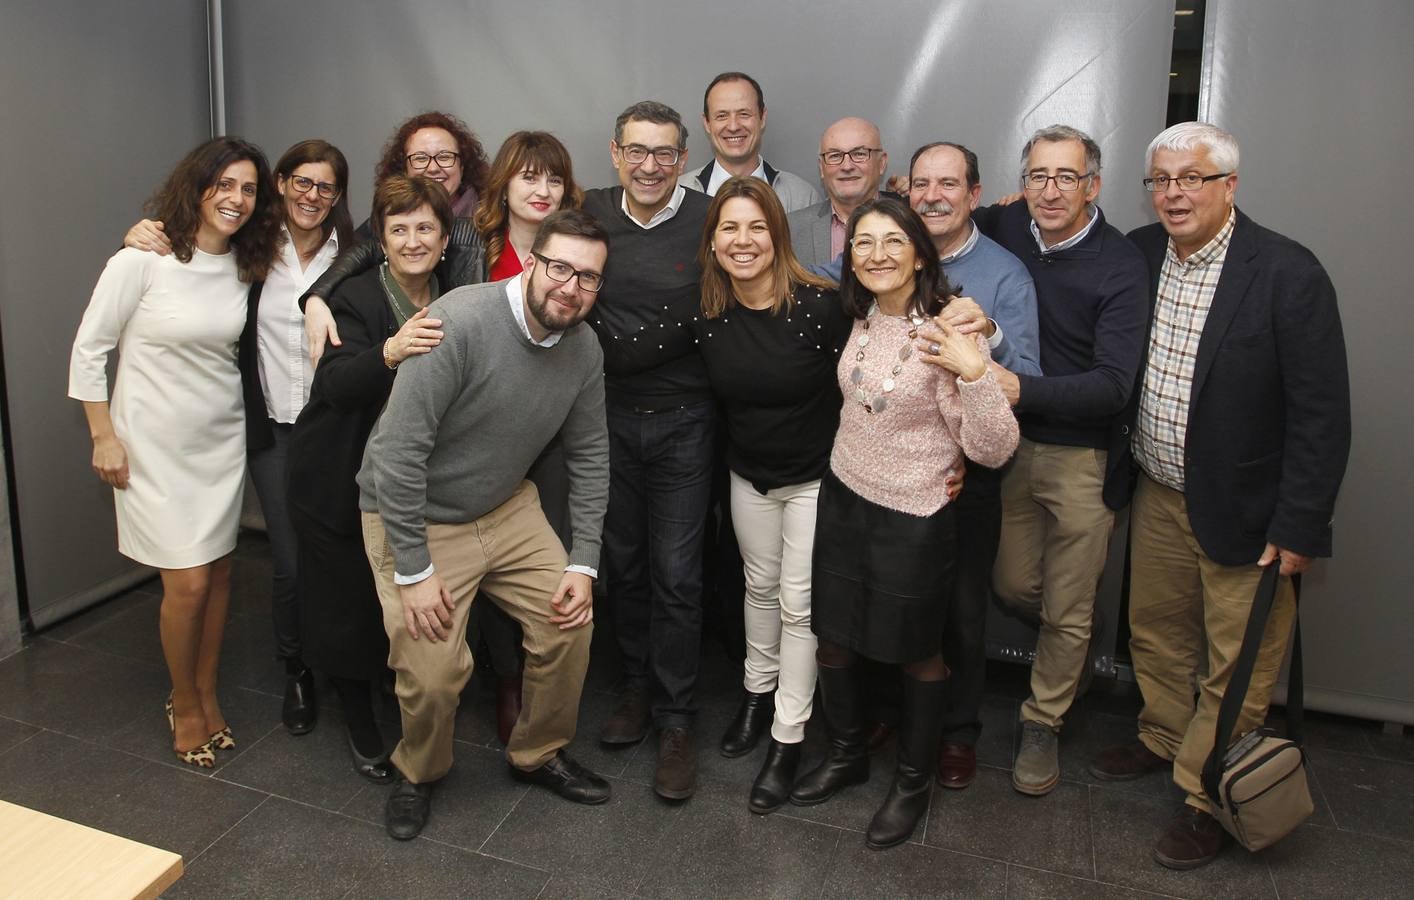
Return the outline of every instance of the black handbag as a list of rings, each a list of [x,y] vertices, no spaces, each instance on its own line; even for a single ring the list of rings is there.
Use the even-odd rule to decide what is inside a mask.
[[[1213,750],[1204,766],[1202,784],[1214,808],[1214,816],[1240,844],[1252,852],[1272,845],[1294,829],[1313,812],[1301,735],[1303,716],[1303,679],[1299,613],[1300,576],[1293,576],[1297,607],[1288,682],[1285,737],[1261,726],[1229,746],[1248,688],[1280,579],[1280,558],[1269,563],[1259,582],[1235,668],[1220,707]]]

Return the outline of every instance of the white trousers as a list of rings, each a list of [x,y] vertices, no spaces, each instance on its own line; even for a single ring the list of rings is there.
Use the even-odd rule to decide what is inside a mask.
[[[775,690],[775,717],[770,734],[780,743],[800,743],[804,736],[804,726],[811,713],[816,676],[816,638],[811,629],[811,566],[819,480],[773,489],[763,495],[734,472],[730,473],[732,521],[744,563],[746,652],[744,687],[755,694]]]

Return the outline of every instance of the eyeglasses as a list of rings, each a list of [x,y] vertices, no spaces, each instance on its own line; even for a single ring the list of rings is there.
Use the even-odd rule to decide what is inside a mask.
[[[316,189],[319,197],[332,200],[339,196],[340,191],[336,184],[324,182],[317,182],[304,176],[292,175],[288,180],[298,194],[306,194],[312,189]]]
[[[405,158],[407,165],[412,169],[420,171],[427,169],[434,160],[440,169],[448,169],[457,163],[460,158],[460,154],[456,152],[443,150],[434,154],[419,152],[408,154]]]
[[[666,146],[650,148],[639,144],[631,144],[619,148],[622,158],[631,165],[641,165],[651,154],[659,165],[667,167],[676,165],[682,154],[682,149]]]
[[[882,153],[882,148],[872,148],[860,146],[847,150],[831,150],[819,154],[820,159],[828,166],[833,167],[841,165],[846,157],[857,164],[863,164],[869,161],[873,153]]]
[[[1024,189],[1034,191],[1043,191],[1049,181],[1054,181],[1058,190],[1068,192],[1075,191],[1083,180],[1093,177],[1093,172],[1081,174],[1063,171],[1054,175],[1048,175],[1042,172],[1035,172],[1024,174],[1021,179]]]
[[[1185,192],[1195,192],[1201,190],[1206,183],[1227,177],[1231,172],[1223,172],[1204,176],[1193,173],[1189,173],[1175,177],[1164,175],[1141,179],[1146,191],[1162,193],[1166,191],[1171,183],[1177,183],[1180,189]]]
[[[533,252],[534,257],[544,264],[547,275],[553,280],[559,283],[568,283],[571,278],[575,278],[580,289],[596,294],[601,288],[604,282],[602,274],[596,272],[584,270],[577,270],[567,263],[562,261],[549,258]]]
[[[889,234],[884,236],[881,243],[885,254],[895,258],[901,255],[910,244],[909,240],[905,236],[898,234]],[[876,245],[876,239],[871,236],[860,236],[852,239],[850,244],[853,254],[858,257],[867,257],[871,255]]]

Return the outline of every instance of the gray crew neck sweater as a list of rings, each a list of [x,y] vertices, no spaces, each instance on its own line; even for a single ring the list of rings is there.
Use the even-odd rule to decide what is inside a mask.
[[[553,348],[532,345],[513,317],[503,281],[454,289],[432,304],[428,317],[442,319],[443,341],[428,354],[411,357],[400,365],[389,400],[367,443],[358,479],[361,510],[381,514],[399,574],[412,575],[429,567],[425,523],[469,523],[498,507],[512,496],[539,455],[557,434],[561,435],[568,474],[572,544],[569,563],[597,569],[608,490],[608,442],[604,406],[603,355],[594,333],[582,323],[568,330]]]

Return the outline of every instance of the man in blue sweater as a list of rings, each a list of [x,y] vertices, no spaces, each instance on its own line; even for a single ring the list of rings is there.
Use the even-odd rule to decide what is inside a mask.
[[[611,471],[610,494],[604,532],[604,551],[626,686],[621,702],[599,735],[606,745],[630,745],[645,738],[650,720],[657,727],[659,743],[654,789],[667,799],[687,799],[696,789],[696,754],[691,732],[703,617],[703,552],[711,492],[715,415],[704,362],[696,352],[637,373],[609,375],[605,383]],[[687,160],[686,130],[677,112],[661,103],[644,100],[629,107],[617,119],[609,149],[621,186],[587,191],[583,207],[603,224],[615,249],[592,322],[608,357],[617,345],[650,338],[665,310],[697,305],[700,275],[696,255],[710,200],[677,184]]]
[[[1004,370],[997,372],[1022,428],[1020,447],[1003,475],[1001,538],[994,571],[994,590],[1001,600],[1039,618],[1040,627],[1031,676],[1031,694],[1021,709],[1021,741],[1013,772],[1013,785],[1019,792],[1040,797],[1053,789],[1059,778],[1057,734],[1077,691],[1087,659],[1097,587],[1106,559],[1115,517],[1102,492],[1108,468],[1119,463],[1124,413],[1142,356],[1148,313],[1148,268],[1139,251],[1106,220],[1095,202],[1100,192],[1100,148],[1088,135],[1064,125],[1039,129],[1021,152],[1021,183],[1027,203],[986,210],[981,225],[1027,266],[1036,286],[1042,376]]]
[[[977,154],[960,144],[937,141],[916,150],[909,164],[909,203],[922,218],[938,250],[947,277],[964,297],[950,303],[943,316],[964,333],[982,329],[991,347],[993,359],[1013,373],[1040,376],[1036,296],[1032,277],[1019,259],[980,232],[971,219],[982,192]],[[1000,471],[969,463],[963,490],[956,500],[959,518],[955,595],[946,620],[943,650],[952,672],[948,681],[937,777],[941,786],[958,790],[968,786],[976,775],[976,743],[981,731],[980,711],[985,677],[985,628],[993,565],[997,553],[1001,520]]]

